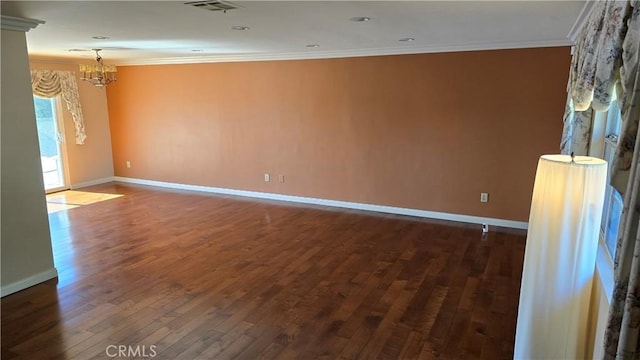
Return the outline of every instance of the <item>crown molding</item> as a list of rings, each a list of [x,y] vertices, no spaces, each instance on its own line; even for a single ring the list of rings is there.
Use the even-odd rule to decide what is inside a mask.
[[[2,15],[0,19],[0,26],[2,30],[7,30],[27,32],[31,29],[35,28],[39,25],[45,23],[45,21],[33,19],[25,18],[21,18],[9,16]]]
[[[581,11],[569,32],[568,37],[571,41],[574,46],[576,43],[580,32],[586,23],[590,15],[593,8],[597,1],[586,1]]]
[[[440,45],[419,47],[387,48],[380,48],[349,50],[321,51],[295,52],[269,53],[240,54],[220,55],[205,55],[199,56],[140,59],[110,59],[111,63],[120,66],[149,65],[181,64],[231,62],[265,61],[282,60],[300,60],[355,57],[416,54],[473,51],[514,49],[569,46],[573,45],[569,38],[543,41],[512,42],[501,42],[466,44]]]
[[[83,62],[83,60],[74,58],[65,58],[49,57],[33,56],[29,55],[29,61],[33,63],[51,64],[60,65],[73,65],[77,66],[78,64]],[[90,60],[85,59],[84,62],[88,62]]]

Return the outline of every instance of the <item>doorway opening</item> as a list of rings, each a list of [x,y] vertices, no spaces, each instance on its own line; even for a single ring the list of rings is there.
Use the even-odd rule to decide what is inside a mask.
[[[68,178],[66,166],[66,153],[63,145],[64,139],[64,131],[62,117],[60,114],[59,97],[49,98],[44,98],[34,95],[34,102],[42,168],[42,174],[46,193],[60,191],[69,189]]]

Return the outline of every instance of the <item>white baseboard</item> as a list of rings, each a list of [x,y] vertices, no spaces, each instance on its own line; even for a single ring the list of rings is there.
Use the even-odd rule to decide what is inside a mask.
[[[73,190],[90,186],[97,185],[113,181],[113,177],[108,177],[106,178],[97,179],[89,181],[77,183],[70,186],[70,189]]]
[[[48,270],[31,276],[24,279],[5,286],[2,286],[0,290],[0,296],[3,297],[25,289],[43,282],[57,277],[58,275],[56,268],[52,268]]]
[[[157,181],[124,177],[114,176],[112,181],[169,188],[213,193],[282,201],[319,205],[369,211],[412,216],[468,223],[481,224],[487,224],[491,226],[496,226],[519,229],[527,229],[529,223],[525,222],[448,213],[396,207],[352,202],[306,197],[269,193],[223,188],[193,185]]]

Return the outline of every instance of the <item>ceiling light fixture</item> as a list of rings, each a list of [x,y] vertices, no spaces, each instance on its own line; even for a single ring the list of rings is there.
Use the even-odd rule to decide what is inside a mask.
[[[405,42],[411,42],[415,40],[415,38],[408,37],[410,38],[403,38],[398,40],[398,41]]]
[[[190,51],[195,52],[202,52],[205,50],[199,49],[193,49]]]
[[[94,36],[91,38],[98,40],[106,40],[110,38],[107,36]]]
[[[199,8],[212,11],[221,11],[225,13],[229,10],[237,9],[237,5],[225,1],[213,0],[209,1],[209,0],[204,1],[196,1],[186,2],[183,4],[193,6]]]
[[[305,46],[308,48],[316,48],[320,46],[319,44],[309,44]]]
[[[250,27],[244,26],[232,26],[232,29],[235,30],[241,31],[245,31],[250,29]]]
[[[367,17],[353,17],[348,20],[355,22],[365,22],[371,20],[371,18]]]
[[[104,87],[109,84],[116,81],[116,69],[115,65],[104,65],[103,60],[99,53],[103,49],[93,49],[96,53],[96,63],[92,64],[80,64],[81,80],[87,81],[97,87]]]

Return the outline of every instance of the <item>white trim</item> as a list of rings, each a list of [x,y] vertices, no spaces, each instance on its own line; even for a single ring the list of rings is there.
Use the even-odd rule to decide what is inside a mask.
[[[598,243],[598,247],[596,261],[596,271],[601,284],[607,299],[608,303],[610,304],[612,296],[614,284],[614,266],[603,239],[602,238],[602,234],[600,234],[600,238]]]
[[[2,30],[7,30],[27,32],[31,29],[35,28],[39,25],[45,23],[45,21],[33,19],[15,17],[2,15],[0,18],[0,26]]]
[[[0,290],[0,296],[3,297],[25,289],[43,282],[57,277],[58,275],[56,268],[55,267],[45,271],[28,277],[24,279],[5,286],[2,286]]]
[[[35,55],[29,54],[29,63],[33,62],[37,63],[55,65],[59,65],[78,66],[79,63],[87,62],[87,58],[58,58],[46,57]]]
[[[135,65],[189,64],[200,63],[235,62],[258,61],[287,60],[320,59],[372,56],[401,55],[449,52],[492,50],[549,47],[569,46],[573,45],[572,40],[568,39],[560,39],[540,41],[512,42],[497,42],[442,45],[434,45],[418,47],[378,48],[350,50],[318,51],[274,53],[231,54],[225,55],[206,55],[194,57],[176,57],[164,58],[111,60],[118,66]]]
[[[94,180],[83,182],[78,183],[70,185],[70,189],[73,190],[90,186],[97,185],[114,181],[113,177],[109,177],[105,178],[97,179]]]
[[[573,44],[576,44],[577,39],[580,32],[586,23],[593,8],[596,2],[597,1],[586,1],[581,11],[573,25],[570,30],[567,36],[571,40]]]
[[[493,226],[521,229],[527,229],[528,223],[526,222],[491,218],[456,214],[423,210],[361,203],[334,200],[288,195],[222,188],[156,181],[124,177],[114,176],[112,180],[127,183],[155,186],[175,189],[197,191],[256,198],[292,202],[369,211],[403,215],[478,224],[487,224]]]

